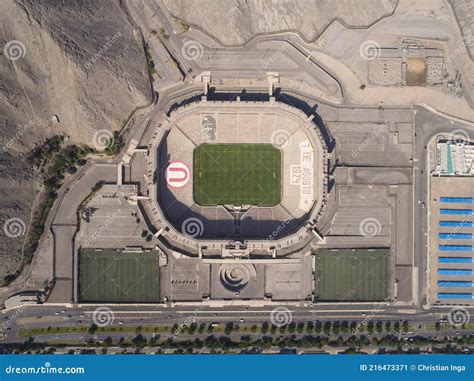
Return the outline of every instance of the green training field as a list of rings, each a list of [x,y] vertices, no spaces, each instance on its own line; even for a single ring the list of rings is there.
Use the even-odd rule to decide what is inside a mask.
[[[158,253],[153,251],[140,253],[111,250],[96,251],[92,250],[81,250],[79,258],[79,301],[84,302],[159,302]]]
[[[324,249],[316,251],[316,293],[317,299],[325,301],[380,301],[385,299],[388,295],[389,265],[389,249],[376,249],[372,250],[362,249],[343,249],[335,250]]]
[[[219,204],[273,206],[281,202],[281,153],[279,149],[269,144],[203,144],[194,149],[194,171],[193,192],[195,202],[201,205],[215,205]]]

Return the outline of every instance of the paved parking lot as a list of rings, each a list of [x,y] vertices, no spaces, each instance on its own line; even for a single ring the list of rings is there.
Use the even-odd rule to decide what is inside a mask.
[[[85,211],[81,217],[81,228],[78,234],[78,242],[81,247],[88,248],[98,247],[99,248],[118,248],[138,246],[139,247],[144,246],[151,247],[151,243],[146,242],[144,237],[142,237],[142,232],[147,229],[146,225],[137,205],[129,199],[133,193],[137,193],[134,185],[123,186],[119,188],[115,185],[105,185],[85,207]]]
[[[474,251],[449,250],[440,250],[440,246],[471,246],[473,242],[472,238],[464,238],[474,232],[473,226],[467,226],[472,222],[473,216],[468,214],[464,215],[456,214],[441,214],[441,209],[472,210],[474,204],[458,202],[443,202],[442,197],[462,197],[473,198],[474,181],[473,177],[440,177],[432,176],[431,181],[431,193],[429,209],[430,216],[429,221],[430,226],[429,247],[429,266],[430,270],[429,293],[432,302],[468,304],[474,304],[472,298],[473,288],[464,283],[457,287],[452,283],[449,287],[439,285],[439,281],[458,282],[470,282],[474,281],[473,273],[474,269]],[[440,294],[466,294],[469,296],[460,297],[439,298]],[[440,221],[461,222],[452,226],[440,226]],[[467,270],[456,273],[442,270]],[[467,258],[461,261],[455,258]]]

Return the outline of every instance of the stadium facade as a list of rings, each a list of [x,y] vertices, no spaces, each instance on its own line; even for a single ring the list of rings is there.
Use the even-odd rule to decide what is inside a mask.
[[[317,231],[317,222],[325,206],[328,174],[327,149],[320,131],[311,118],[296,108],[277,102],[228,102],[200,101],[177,109],[158,127],[149,145],[148,172],[155,180],[148,196],[147,209],[151,210],[153,218],[150,222],[156,229],[155,235],[160,237],[169,249],[166,265],[162,267],[162,295],[164,300],[239,299],[259,299],[298,300],[310,298],[312,291],[312,261],[311,252],[312,244],[322,238]],[[196,181],[203,173],[196,174],[194,151],[204,145],[220,145],[240,147],[246,144],[271,145],[281,153],[281,164],[276,168],[282,194],[275,206],[231,204],[200,205],[196,200]],[[217,169],[213,168],[212,176],[223,177]],[[261,179],[256,178],[256,184],[248,183],[248,187],[256,187]],[[222,155],[214,160],[217,167]],[[246,179],[236,179],[241,185]]]

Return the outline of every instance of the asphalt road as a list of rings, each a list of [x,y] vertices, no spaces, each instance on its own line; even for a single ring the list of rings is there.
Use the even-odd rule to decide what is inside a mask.
[[[49,326],[60,327],[90,326],[94,321],[95,311],[102,312],[106,317],[109,324],[133,327],[140,325],[162,325],[171,326],[175,324],[188,324],[192,321],[198,324],[203,323],[209,324],[216,323],[223,325],[228,322],[232,322],[243,325],[251,325],[271,321],[272,312],[276,306],[265,306],[260,308],[239,306],[228,306],[220,308],[208,307],[204,309],[190,306],[139,305],[109,306],[110,310],[98,309],[97,305],[89,305],[68,307],[43,305],[25,307],[18,310],[11,310],[1,316],[3,320],[2,330],[5,336],[0,342],[16,342],[25,340],[18,335],[20,329],[45,328]],[[406,335],[419,336],[431,336],[436,335],[455,336],[457,331],[462,335],[473,334],[473,330],[452,329],[438,332],[431,330],[425,330],[422,324],[427,323],[435,323],[446,318],[446,310],[436,312],[419,310],[409,314],[404,310],[400,310],[394,307],[379,308],[375,305],[350,305],[326,306],[319,305],[307,306],[287,306],[286,314],[288,322],[327,321],[352,321],[364,323],[381,321],[400,322],[407,320],[411,325],[411,330]],[[85,334],[77,334],[65,333],[53,335],[55,340],[76,338]],[[41,340],[45,340],[45,336],[41,336]],[[108,332],[105,337],[110,336]]]

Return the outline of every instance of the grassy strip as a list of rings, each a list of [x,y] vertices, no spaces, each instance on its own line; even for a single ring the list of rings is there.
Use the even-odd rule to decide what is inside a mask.
[[[144,47],[145,53],[149,75],[153,82],[154,78],[154,76],[157,74],[154,61],[150,52],[150,48],[148,44],[146,43],[145,42]],[[163,36],[164,34],[164,28],[163,30]],[[160,30],[160,34],[161,32],[161,31],[162,27]]]
[[[205,332],[211,334],[222,333],[228,335],[233,333],[277,334],[324,334],[328,335],[347,334],[353,331],[356,326],[355,322],[350,325],[338,322],[323,322],[310,323],[291,323],[286,326],[278,327],[265,323],[259,325],[237,324],[230,323],[225,325],[214,326],[203,324],[198,325],[194,323],[188,326],[181,326],[177,324],[171,326],[165,325],[155,326],[147,325],[143,326],[113,325],[103,327],[91,326],[74,326],[50,327],[23,329],[19,329],[19,337],[25,337],[66,333],[164,333],[193,334],[197,333],[201,334]],[[415,326],[412,324],[406,323],[398,326],[392,325],[387,331],[386,323],[384,329],[379,323],[372,326],[361,327],[357,330],[358,334],[371,333],[389,333],[396,334],[413,330]]]
[[[430,350],[434,353],[465,353],[465,347],[474,344],[474,337],[460,337],[453,341],[439,338],[414,337],[412,341],[408,342],[403,339],[399,340],[397,336],[389,335],[379,338],[370,338],[366,336],[345,338],[339,337],[331,339],[326,337],[309,335],[302,337],[289,336],[285,337],[273,337],[265,336],[258,338],[252,338],[247,335],[243,335],[239,338],[233,338],[211,335],[203,339],[199,338],[191,339],[180,339],[172,338],[164,339],[159,335],[148,339],[138,333],[134,338],[130,339],[121,338],[115,339],[108,337],[101,341],[89,340],[85,343],[80,343],[76,341],[56,340],[45,343],[39,343],[29,340],[22,344],[16,344],[10,345],[11,349],[18,348],[20,352],[25,350],[31,351],[47,349],[49,353],[54,353],[58,347],[70,347],[74,342],[86,350],[92,348],[103,348],[101,353],[106,353],[106,348],[113,346],[124,348],[138,348],[153,347],[161,351],[165,349],[175,349],[174,353],[191,353],[195,350],[199,351],[203,349],[210,350],[210,354],[222,352],[227,353],[243,350],[250,350],[254,353],[264,350],[283,350],[287,352],[298,348],[315,349],[319,352],[325,347],[333,347],[346,348],[344,353],[356,353],[366,347],[380,347],[379,352],[388,353],[419,353],[422,346],[430,346]]]
[[[425,325],[425,329],[430,330],[437,330],[435,331],[444,330],[448,330],[456,328],[450,324],[448,323],[426,323]],[[474,323],[467,323],[459,327],[457,327],[459,329],[474,329]]]

